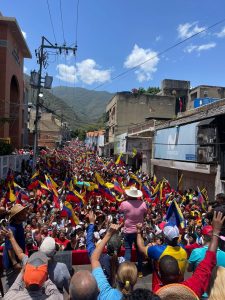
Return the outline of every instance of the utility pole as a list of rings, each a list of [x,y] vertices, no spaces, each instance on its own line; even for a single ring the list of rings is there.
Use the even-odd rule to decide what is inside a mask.
[[[74,55],[75,55],[77,50],[77,46],[73,47],[68,47],[64,44],[63,46],[59,46],[56,44],[53,45],[48,39],[43,36],[42,35],[41,45],[38,52],[36,50],[35,52],[38,57],[39,70],[37,74],[35,71],[31,73],[31,85],[35,88],[37,89],[36,108],[35,118],[34,139],[33,160],[33,170],[35,169],[37,161],[38,149],[38,133],[39,113],[40,101],[41,89],[44,88],[51,88],[51,83],[50,85],[46,83],[46,77],[51,78],[48,76],[45,77],[45,82],[42,82],[42,73],[43,67],[46,68],[47,66],[47,56],[48,58],[47,51],[44,50],[46,49],[50,49],[59,50],[59,53],[62,54],[63,50],[67,55],[69,51],[73,51]],[[36,76],[36,81],[32,76],[32,73],[35,78]],[[42,83],[44,83],[44,86],[42,86]]]

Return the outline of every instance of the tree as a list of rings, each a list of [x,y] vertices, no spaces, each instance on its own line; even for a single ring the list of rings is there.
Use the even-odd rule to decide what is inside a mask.
[[[150,87],[145,91],[149,94],[154,95],[160,92],[160,88],[158,87]]]
[[[158,87],[149,87],[146,89],[142,87],[137,88],[139,89],[134,88],[132,89],[132,93],[136,96],[141,95],[146,93],[147,94],[154,95],[158,93],[159,91],[160,93],[160,88]]]

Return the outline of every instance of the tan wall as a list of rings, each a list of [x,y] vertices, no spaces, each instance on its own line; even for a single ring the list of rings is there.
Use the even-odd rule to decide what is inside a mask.
[[[190,98],[192,98],[191,95],[197,93],[196,99],[197,98],[203,98],[207,97],[212,98],[224,98],[225,94],[225,88],[216,86],[200,86],[195,89],[191,91],[190,91],[188,103],[188,108],[190,109],[194,108],[194,101]],[[207,92],[207,96],[204,95],[205,91]]]
[[[115,133],[118,135],[127,132],[128,127],[145,121],[145,119],[150,117],[155,118],[159,117],[162,118],[171,118],[175,117],[175,97],[171,96],[149,96],[143,95],[137,98],[132,95],[128,97],[124,97],[123,95],[119,95],[119,99],[117,103],[117,125]]]

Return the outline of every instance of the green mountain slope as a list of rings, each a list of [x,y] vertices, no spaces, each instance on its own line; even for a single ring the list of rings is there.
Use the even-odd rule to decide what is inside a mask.
[[[69,106],[73,108],[79,117],[82,121],[86,121],[88,123],[93,123],[97,122],[104,112],[107,104],[114,94],[103,91],[95,91],[77,87],[76,88],[72,87],[59,86],[53,88],[52,91],[53,94],[58,97],[65,101]]]
[[[99,127],[102,123],[102,116],[105,111],[106,105],[113,95],[107,92],[101,92],[93,91],[81,88],[66,87],[60,86],[61,87],[56,87],[51,90],[43,90],[43,105],[48,109],[56,113],[60,118],[62,115],[63,121],[69,122],[71,129],[79,128],[82,129],[86,129],[89,127]],[[36,103],[36,90],[31,88],[29,83],[30,77],[24,73],[25,85],[28,90],[28,102]]]

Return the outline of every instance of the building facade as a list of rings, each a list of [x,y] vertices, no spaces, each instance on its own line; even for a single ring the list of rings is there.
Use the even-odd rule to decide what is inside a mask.
[[[152,95],[146,94],[136,95],[130,92],[120,92],[115,95],[111,100],[107,106],[106,109],[107,120],[106,121],[105,144],[104,153],[107,156],[114,156],[114,144],[116,136],[123,134],[128,132],[128,128],[144,122],[147,118],[154,118],[159,115],[161,119],[169,119],[175,117],[175,112],[176,98],[171,95],[167,96],[159,95]]]
[[[99,131],[95,131],[87,132],[86,135],[85,144],[88,149],[92,150],[97,152],[99,156],[101,156],[103,155],[104,145],[104,137],[105,131],[103,130],[97,130]]]
[[[41,147],[47,147],[51,149],[53,149],[57,146],[61,145],[62,141],[62,125],[60,120],[58,119],[51,113],[40,111],[39,114],[40,119],[38,125],[38,146]],[[29,107],[29,127],[28,125],[29,133],[29,145],[33,145],[34,143],[34,122],[36,114],[36,109],[33,107]]]
[[[207,188],[210,200],[214,200],[215,194],[225,191],[225,139],[224,135],[225,117],[225,100],[221,100],[198,108],[193,110],[187,111],[181,116],[175,120],[167,121],[163,123],[156,125],[155,130],[153,155],[151,161],[152,171],[159,179],[165,177],[169,180],[172,186],[176,187],[181,174],[183,174],[183,189],[191,188],[195,189],[204,187]]]
[[[24,120],[25,110],[27,107],[24,102],[24,81],[23,76],[24,58],[31,58],[31,54],[18,24],[15,18],[4,17],[0,14],[0,92],[0,138],[6,139],[6,138],[10,139],[11,144],[16,148],[22,147],[24,142]]]
[[[215,86],[201,85],[191,89],[189,93],[188,104],[188,110],[195,108],[198,106],[210,104],[210,102],[213,102],[225,98],[225,87]]]

